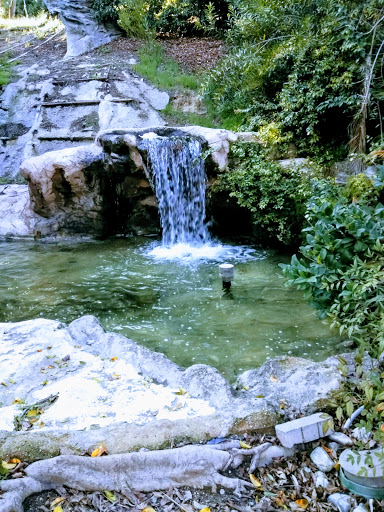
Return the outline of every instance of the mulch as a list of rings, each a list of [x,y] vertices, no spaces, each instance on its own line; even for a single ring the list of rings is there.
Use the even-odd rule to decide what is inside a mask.
[[[224,41],[216,39],[212,37],[187,37],[159,36],[156,40],[163,48],[166,55],[174,59],[184,69],[191,72],[199,72],[211,70],[226,52],[226,45]],[[128,38],[122,37],[113,41],[104,47],[109,49],[112,54],[131,54],[135,55],[137,52],[146,42],[133,38]]]

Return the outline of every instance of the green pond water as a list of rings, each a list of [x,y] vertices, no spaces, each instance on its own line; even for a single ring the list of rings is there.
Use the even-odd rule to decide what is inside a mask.
[[[320,321],[298,291],[286,288],[278,264],[289,260],[288,256],[273,252],[253,250],[249,248],[227,247],[222,251],[210,253],[208,259],[187,256],[169,261],[150,255],[151,249],[160,243],[141,238],[130,238],[95,242],[71,244],[46,244],[34,242],[0,242],[0,322],[13,322],[42,317],[68,323],[82,315],[93,314],[99,319],[106,330],[118,332],[154,350],[162,352],[177,363],[185,367],[195,363],[205,363],[216,367],[231,380],[239,372],[258,366],[271,357],[290,354],[320,360],[336,352],[340,339],[330,333],[329,327]],[[235,263],[235,279],[230,293],[224,293],[218,273],[218,264],[224,262]]]

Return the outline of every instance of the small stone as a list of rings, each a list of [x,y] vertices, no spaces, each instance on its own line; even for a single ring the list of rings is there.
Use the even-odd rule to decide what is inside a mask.
[[[358,440],[360,441],[367,442],[370,440],[372,433],[367,431],[365,427],[361,427],[363,428],[355,428],[352,432],[353,436]]]
[[[329,449],[330,448],[335,452],[337,452],[341,447],[341,445],[339,443],[335,442],[329,442],[328,445]]]
[[[362,504],[359,504],[358,506],[354,508],[352,512],[367,512],[367,508]]]
[[[314,478],[314,483],[316,488],[321,487],[324,489],[329,485],[329,481],[326,477],[326,476],[323,471],[319,471],[315,473]]]
[[[226,494],[225,493],[225,490],[224,489],[220,489],[219,493],[222,495]]]
[[[341,432],[334,432],[328,436],[330,440],[338,443],[341,445],[345,446],[349,446],[353,445],[353,441],[350,437],[345,434]]]
[[[327,501],[336,507],[339,512],[349,512],[351,507],[351,499],[349,495],[340,493],[335,493],[329,496]]]
[[[312,461],[319,470],[325,472],[325,473],[331,471],[333,468],[335,463],[327,453],[322,447],[317,447],[316,449],[311,452],[310,457]]]

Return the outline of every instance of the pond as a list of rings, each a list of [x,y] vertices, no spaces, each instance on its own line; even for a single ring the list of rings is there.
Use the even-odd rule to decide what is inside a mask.
[[[195,363],[204,363],[217,367],[230,381],[241,371],[260,365],[268,358],[288,354],[320,360],[336,352],[340,339],[331,333],[328,326],[319,320],[300,292],[285,287],[278,263],[289,261],[289,256],[274,252],[236,246],[211,247],[203,254],[169,254],[163,250],[159,242],[140,237],[93,242],[48,244],[35,242],[0,242],[0,322],[14,322],[40,317],[59,320],[68,323],[82,315],[94,314],[106,330],[118,332],[156,351],[162,352],[181,366],[188,366]],[[230,293],[223,292],[217,266],[224,261],[235,264],[235,278]]]

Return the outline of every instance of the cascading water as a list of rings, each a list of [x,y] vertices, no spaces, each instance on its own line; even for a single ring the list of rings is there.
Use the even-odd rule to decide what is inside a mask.
[[[201,143],[196,139],[185,137],[164,137],[153,134],[145,134],[141,146],[148,154],[147,161],[152,177],[155,191],[157,197],[163,232],[163,245],[168,247],[180,244],[188,244],[192,246],[201,246],[210,240],[205,222],[205,187],[206,177],[203,159],[201,157],[202,150]]]

